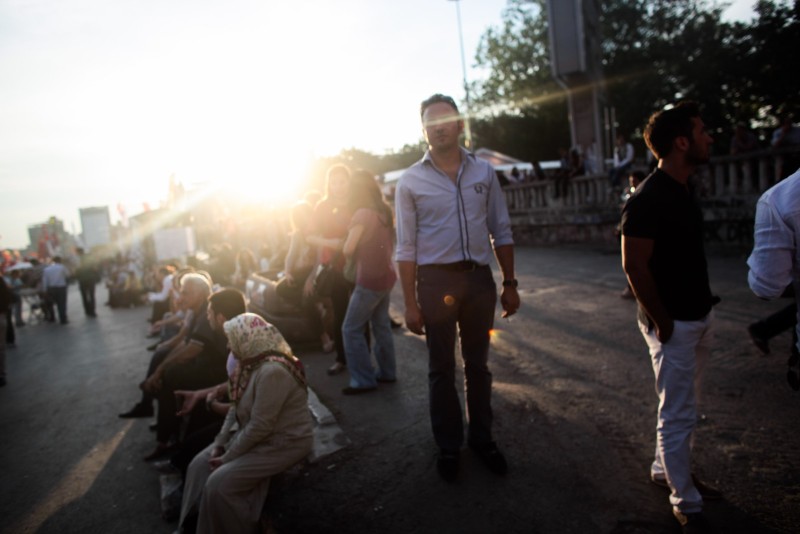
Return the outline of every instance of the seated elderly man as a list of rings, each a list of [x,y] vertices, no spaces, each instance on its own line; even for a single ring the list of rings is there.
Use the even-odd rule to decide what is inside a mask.
[[[144,390],[157,394],[158,406],[156,437],[158,442],[155,449],[146,459],[154,459],[171,450],[168,444],[177,434],[181,424],[175,394],[175,390],[200,389],[218,384],[229,378],[226,366],[228,357],[227,341],[222,330],[222,323],[246,311],[244,296],[239,290],[223,289],[224,295],[232,294],[230,299],[214,299],[216,294],[209,297],[211,287],[206,278],[196,274],[187,274],[181,282],[181,296],[194,311],[194,318],[190,333],[181,350],[174,350],[145,382],[142,386]]]
[[[176,435],[180,424],[174,391],[199,389],[215,385],[226,380],[227,341],[220,327],[216,329],[211,326],[245,312],[244,296],[236,290],[236,297],[225,310],[209,309],[210,281],[199,273],[189,273],[182,277],[180,295],[186,307],[193,311],[193,321],[188,335],[182,344],[176,346],[141,386],[144,391],[157,397],[159,401],[157,419],[157,447],[145,460],[152,460],[170,451],[169,442]],[[214,318],[218,314],[222,314],[224,318]]]

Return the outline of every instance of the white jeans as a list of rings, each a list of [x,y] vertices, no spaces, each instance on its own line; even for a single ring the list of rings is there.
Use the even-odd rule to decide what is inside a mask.
[[[692,436],[696,421],[702,375],[710,354],[710,347],[713,337],[713,310],[704,319],[696,321],[675,321],[672,337],[664,345],[659,341],[654,328],[648,332],[646,324],[638,323],[648,345],[655,376],[656,391],[659,399],[655,456],[651,469],[651,476],[666,479],[671,489],[670,504],[685,514],[702,511],[702,498],[693,483],[691,475],[691,456]]]

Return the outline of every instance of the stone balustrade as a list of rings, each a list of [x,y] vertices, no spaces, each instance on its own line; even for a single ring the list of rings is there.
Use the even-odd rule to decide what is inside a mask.
[[[589,240],[612,241],[616,239],[613,229],[618,224],[622,199],[619,191],[611,191],[607,174],[575,177],[557,195],[555,179],[549,179],[505,186],[504,191],[516,236],[520,242],[531,244],[578,242]],[[797,166],[800,159],[800,147],[775,150],[769,149],[745,154],[714,157],[708,165],[700,169],[694,178],[708,228],[709,241],[732,242],[746,246],[752,239],[752,222],[758,197],[767,189],[776,183],[788,166]]]

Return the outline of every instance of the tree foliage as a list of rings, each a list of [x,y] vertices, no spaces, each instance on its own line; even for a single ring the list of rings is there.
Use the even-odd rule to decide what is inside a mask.
[[[489,72],[486,79],[472,85],[476,114],[473,124],[475,146],[487,146],[524,160],[552,159],[558,148],[569,144],[569,127],[565,119],[567,112],[565,94],[552,78],[550,69],[548,33],[543,0],[529,2],[510,0],[503,14],[503,22],[501,28],[489,28],[480,41],[476,55],[476,64]]]
[[[669,103],[689,97],[702,103],[706,122],[716,128],[723,147],[733,121],[771,121],[781,111],[797,112],[800,84],[793,54],[800,49],[800,1],[760,0],[756,7],[757,18],[747,23],[722,21],[722,4],[701,0],[605,0],[600,3],[601,53],[607,101],[614,107],[619,130],[627,133],[640,131],[650,113]],[[482,38],[475,57],[476,64],[489,72],[486,79],[473,85],[479,118],[475,128],[478,143],[527,159],[553,158],[558,145],[568,144],[567,115],[563,91],[551,78],[547,22],[544,1],[509,0],[501,27],[488,29]]]

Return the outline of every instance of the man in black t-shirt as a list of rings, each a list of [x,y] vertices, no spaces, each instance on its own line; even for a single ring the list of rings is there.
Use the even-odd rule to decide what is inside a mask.
[[[701,531],[708,526],[702,511],[703,498],[720,497],[719,492],[700,483],[691,473],[691,440],[697,416],[696,399],[703,368],[709,357],[712,337],[713,305],[704,250],[702,213],[692,197],[687,181],[697,166],[708,162],[712,139],[705,129],[697,104],[684,102],[672,108],[654,114],[647,124],[644,135],[647,145],[659,160],[658,167],[640,186],[625,205],[622,218],[622,256],[623,266],[638,304],[639,327],[648,345],[656,380],[656,388],[659,399],[656,453],[651,468],[651,481],[671,490],[670,501],[675,516],[686,531]]]

